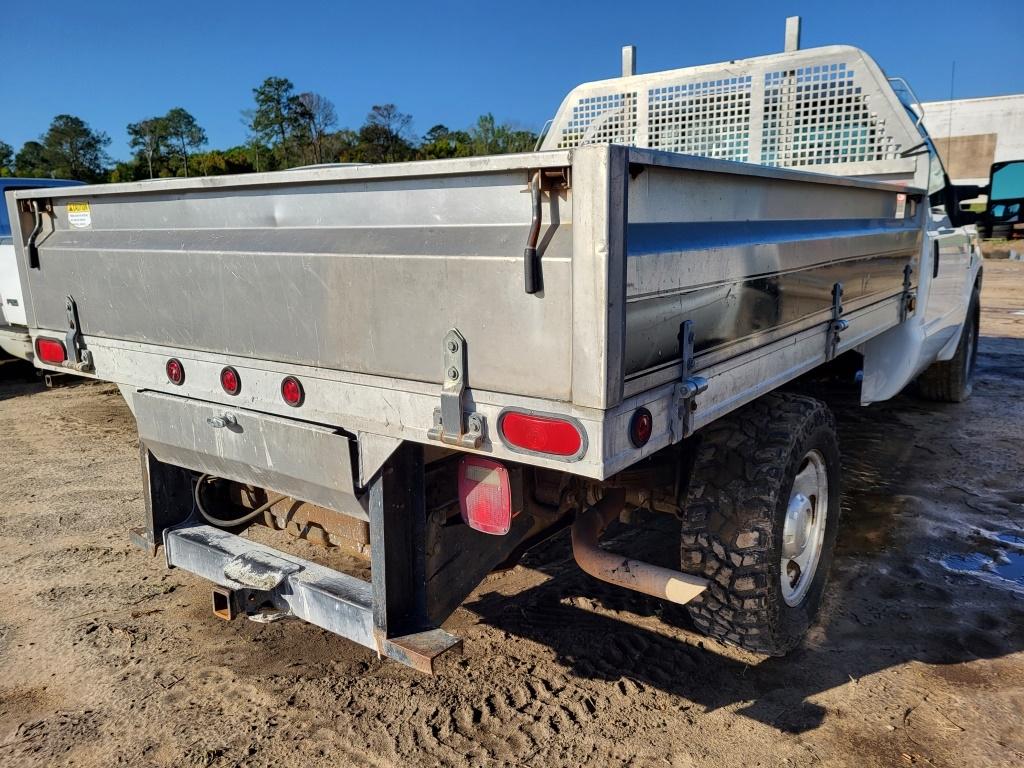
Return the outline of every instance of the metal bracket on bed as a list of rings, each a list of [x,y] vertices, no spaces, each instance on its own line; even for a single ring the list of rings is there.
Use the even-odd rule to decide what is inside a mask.
[[[464,396],[466,384],[466,340],[458,330],[453,327],[444,337],[444,380],[441,398],[441,407],[434,409],[433,418],[434,423],[427,433],[429,439],[466,448],[479,448],[484,438],[485,417],[478,413],[471,413],[464,419]]]
[[[687,320],[680,324],[679,339],[681,366],[681,380],[675,385],[673,413],[676,439],[680,440],[690,434],[692,421],[691,416],[696,407],[696,397],[708,389],[708,382],[706,378],[693,375],[694,367],[694,342],[695,338],[692,320]]]
[[[899,308],[899,321],[903,323],[916,308],[916,293],[912,290],[911,277],[913,270],[912,265],[908,264],[904,266],[903,277],[903,288]]]
[[[832,292],[832,318],[829,323],[827,333],[826,360],[831,360],[835,358],[837,349],[841,339],[841,333],[849,328],[849,321],[842,317],[844,309],[842,304],[843,284],[838,282],[833,285]]]

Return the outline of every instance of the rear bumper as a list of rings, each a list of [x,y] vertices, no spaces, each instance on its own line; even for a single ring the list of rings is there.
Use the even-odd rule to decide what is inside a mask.
[[[434,658],[461,645],[461,640],[438,628],[398,637],[387,637],[375,630],[373,587],[371,583],[286,554],[200,522],[190,520],[179,526],[165,531],[163,539],[168,567],[180,568],[212,582],[230,593],[240,613],[254,613],[271,607],[278,615],[295,617],[347,638],[426,673],[432,673]]]
[[[33,357],[32,340],[28,332],[24,327],[0,325],[0,350],[11,356],[24,360],[29,360]]]

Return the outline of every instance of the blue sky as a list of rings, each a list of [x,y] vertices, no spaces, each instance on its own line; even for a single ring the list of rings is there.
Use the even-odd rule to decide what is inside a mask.
[[[317,91],[334,101],[341,125],[358,127],[373,104],[393,102],[414,117],[414,130],[421,134],[440,121],[454,128],[466,127],[483,111],[536,130],[553,114],[564,94],[577,83],[618,75],[621,44],[636,44],[641,73],[781,51],[786,15],[803,16],[803,47],[847,42],[869,51],[889,74],[907,77],[923,101],[949,98],[951,63],[956,60],[955,96],[968,97],[1024,92],[1024,39],[1021,0],[940,0],[930,3],[865,0],[802,2],[657,2],[534,2],[358,2],[233,0],[164,2],[100,0],[90,3],[50,0],[44,5],[6,0],[0,2],[0,94],[0,138],[18,149],[25,140],[37,138],[57,113],[73,113],[111,136],[110,155],[127,158],[125,124],[183,105],[207,130],[212,148],[243,143],[246,133],[240,111],[251,106],[252,88],[268,75],[288,76],[299,90]]]

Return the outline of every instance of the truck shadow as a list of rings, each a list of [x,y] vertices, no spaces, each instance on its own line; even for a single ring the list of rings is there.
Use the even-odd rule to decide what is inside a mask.
[[[844,506],[836,557],[820,619],[801,648],[784,658],[763,658],[725,647],[696,633],[684,609],[590,579],[575,566],[565,533],[530,553],[522,564],[553,578],[512,598],[489,592],[466,606],[491,624],[554,649],[560,662],[582,677],[621,685],[623,678],[675,694],[709,711],[746,702],[738,712],[786,732],[802,733],[820,726],[827,712],[812,696],[914,660],[935,666],[929,673],[956,682],[969,672],[962,663],[1001,657],[1024,649],[1024,585],[953,571],[943,557],[950,552],[985,550],[1000,531],[1014,530],[1024,535],[1024,493],[1019,490],[1022,454],[990,455],[1002,432],[1019,435],[1024,419],[1012,410],[1024,379],[1024,339],[984,339],[979,360],[979,378],[973,399],[960,406],[929,403],[906,393],[888,403],[862,409],[853,388],[828,397],[837,417],[844,460]],[[607,546],[668,566],[678,564],[677,524],[666,516],[656,516],[646,527],[612,528]]]
[[[41,371],[35,368],[30,362],[14,359],[0,360],[0,401],[42,391],[47,388]],[[69,374],[54,374],[54,386],[62,388],[75,387],[87,383],[91,384],[92,380]]]

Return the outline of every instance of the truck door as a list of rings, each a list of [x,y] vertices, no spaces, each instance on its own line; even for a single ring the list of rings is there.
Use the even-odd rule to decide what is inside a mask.
[[[945,206],[944,192],[947,181],[942,165],[930,141],[928,143],[930,152],[929,197],[930,208],[926,251],[923,255],[921,282],[928,284],[924,316],[928,346],[936,352],[956,333],[965,316],[966,306],[965,296],[970,287],[968,282],[972,272],[973,245],[971,237],[964,227],[954,227]]]

